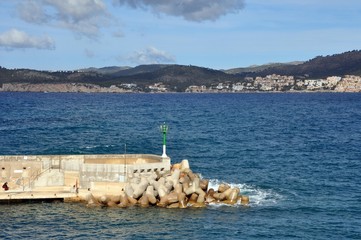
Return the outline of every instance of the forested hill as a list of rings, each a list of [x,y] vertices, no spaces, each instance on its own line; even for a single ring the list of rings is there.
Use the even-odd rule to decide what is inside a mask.
[[[241,76],[226,73],[222,71],[195,66],[173,65],[152,65],[152,67],[145,65],[136,67],[132,72],[132,69],[127,69],[105,74],[95,70],[87,71],[64,71],[52,72],[23,69],[10,70],[4,68],[0,68],[0,83],[30,83],[34,84],[45,83],[89,83],[107,87],[124,83],[134,83],[141,87],[151,84],[161,82],[170,86],[175,91],[184,91],[189,85],[208,85],[224,81],[229,81],[234,82],[243,80]]]
[[[324,78],[330,76],[357,75],[361,75],[361,50],[355,50],[339,54],[324,56],[319,56],[308,61],[289,64],[275,64],[253,67],[235,69],[222,71],[207,68],[188,65],[168,65],[164,64],[142,65],[135,67],[115,67],[93,68],[71,71],[42,71],[27,69],[7,69],[0,66],[0,84],[7,83],[89,83],[107,87],[124,83],[134,83],[139,86],[143,86],[160,82],[166,84],[176,91],[184,91],[189,85],[207,85],[216,84],[220,82],[234,82],[243,81],[244,77],[266,76],[272,74],[286,75],[298,77],[319,78]]]
[[[355,50],[339,54],[332,55],[326,56],[318,56],[310,60],[300,64],[284,64],[277,66],[272,66],[266,69],[259,71],[255,71],[243,72],[239,75],[246,76],[261,76],[263,77],[267,75],[274,74],[294,76],[303,76],[311,78],[324,78],[328,76],[358,75],[361,75],[361,50]]]

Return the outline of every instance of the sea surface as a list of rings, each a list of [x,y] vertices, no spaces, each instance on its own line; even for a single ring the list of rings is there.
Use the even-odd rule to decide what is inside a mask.
[[[154,207],[146,208],[134,207],[126,209],[114,208],[89,208],[82,204],[68,203],[32,203],[8,205],[0,205],[0,239],[269,239],[361,239],[361,94],[324,93],[260,94],[95,94],[70,93],[0,93],[0,155],[23,154],[56,154],[145,153],[162,154],[162,135],[158,127],[164,122],[169,125],[167,152],[173,163],[189,159],[192,170],[211,180],[211,186],[216,187],[221,183],[228,183],[241,188],[241,193],[249,195],[251,201],[249,206],[210,205],[201,209],[163,209]]]

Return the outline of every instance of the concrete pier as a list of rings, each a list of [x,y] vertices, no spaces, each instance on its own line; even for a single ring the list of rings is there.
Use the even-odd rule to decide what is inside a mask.
[[[155,173],[162,174],[170,170],[170,158],[149,154],[104,154],[102,155],[22,155],[0,156],[0,177],[1,185],[6,183],[10,190],[0,189],[0,202],[6,202],[24,200],[53,200],[84,199],[89,192],[96,196],[118,194],[124,187],[129,179],[135,175],[147,177]]]

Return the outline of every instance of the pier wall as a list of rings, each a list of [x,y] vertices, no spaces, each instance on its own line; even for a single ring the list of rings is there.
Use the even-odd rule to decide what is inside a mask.
[[[156,155],[148,154],[104,154],[102,155],[32,155],[0,156],[0,173],[1,185],[7,182],[9,187],[8,193],[12,191],[20,192],[33,191],[42,191],[53,190],[71,192],[77,192],[82,190],[105,193],[116,191],[120,191],[125,185],[129,176],[136,174],[147,176],[154,172],[163,173],[170,170],[170,159]],[[0,192],[5,192],[1,188]]]

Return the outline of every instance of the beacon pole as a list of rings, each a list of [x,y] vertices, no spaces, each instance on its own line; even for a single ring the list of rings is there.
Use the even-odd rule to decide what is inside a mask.
[[[166,136],[168,129],[168,127],[165,123],[161,125],[160,128],[161,131],[163,135],[163,151],[162,156],[163,158],[167,158],[166,151]]]

